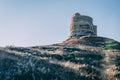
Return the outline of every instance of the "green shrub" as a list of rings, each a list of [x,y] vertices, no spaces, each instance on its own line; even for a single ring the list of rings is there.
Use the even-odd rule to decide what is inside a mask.
[[[41,47],[41,49],[51,51],[57,50],[59,48],[53,47]]]
[[[109,41],[105,41],[105,43],[104,48],[107,49],[115,49],[120,50],[120,43],[116,41],[110,40]]]
[[[114,76],[118,78],[120,78],[120,73],[116,73]]]
[[[82,50],[78,48],[73,48],[75,47],[71,48],[66,47],[62,49],[64,49],[64,51],[69,52],[71,52],[78,51],[78,52]]]
[[[75,55],[73,54],[69,54],[65,55],[62,56],[64,56],[64,60],[74,60],[75,59]]]

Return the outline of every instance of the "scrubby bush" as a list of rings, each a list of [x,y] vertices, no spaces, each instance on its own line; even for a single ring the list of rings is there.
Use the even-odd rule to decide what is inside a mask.
[[[66,60],[74,60],[75,59],[75,55],[73,54],[65,54],[67,55],[63,55],[63,59]]]
[[[106,41],[104,47],[106,49],[115,49],[120,50],[120,43],[116,41],[110,40],[108,41]]]
[[[120,79],[120,71],[118,74],[117,72],[114,76]]]
[[[64,51],[69,52],[73,52],[78,51],[78,52],[82,50],[78,48],[70,48],[66,47],[62,49],[64,49]]]
[[[57,50],[59,48],[53,47],[41,47],[41,49],[51,51]]]

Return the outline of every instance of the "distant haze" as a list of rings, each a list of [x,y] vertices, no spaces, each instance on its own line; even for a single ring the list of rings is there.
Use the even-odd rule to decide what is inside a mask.
[[[91,17],[93,18],[93,22],[96,26],[97,24],[98,36],[101,36],[111,38],[120,42],[120,0],[0,0],[0,46],[14,45],[15,46],[29,46],[44,45],[56,43],[59,43],[67,39],[69,35],[69,29],[71,16],[75,13],[78,12],[82,15],[86,15]]]

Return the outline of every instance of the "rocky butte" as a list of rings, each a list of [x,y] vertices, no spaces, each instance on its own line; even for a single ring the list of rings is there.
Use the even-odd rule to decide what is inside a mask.
[[[96,25],[93,24],[93,20],[91,17],[82,15],[78,13],[75,13],[72,17],[70,27],[70,35],[68,39],[60,43],[56,44],[49,45],[43,46],[23,47],[14,47],[10,46],[6,47],[1,47],[0,50],[0,80],[120,80],[120,42],[108,38],[102,37],[97,36],[97,29]]]
[[[97,36],[97,28],[94,24],[93,26],[93,19],[91,17],[87,16],[80,15],[79,13],[75,13],[72,18],[71,20],[70,29],[70,38],[76,37],[87,36],[87,35],[92,36]]]

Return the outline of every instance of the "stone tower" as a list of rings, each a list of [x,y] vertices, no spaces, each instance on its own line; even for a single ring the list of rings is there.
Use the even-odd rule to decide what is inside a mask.
[[[88,16],[80,15],[79,13],[75,13],[72,17],[70,25],[70,38],[78,38],[82,36],[97,36],[97,26],[93,25],[93,19],[92,18]]]

